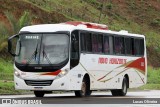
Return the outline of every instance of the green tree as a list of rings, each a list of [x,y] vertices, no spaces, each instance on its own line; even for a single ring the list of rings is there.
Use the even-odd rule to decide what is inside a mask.
[[[32,17],[29,12],[26,12],[26,10],[18,20],[13,14],[9,12],[5,12],[5,17],[6,15],[8,22],[9,20],[9,26],[11,27],[6,27],[4,23],[1,22],[0,25],[0,38],[1,36],[0,43],[0,52],[5,51],[7,46],[7,38],[12,35],[15,34],[17,34],[21,28],[25,26],[30,25],[32,21]]]
[[[5,12],[5,14],[8,20],[11,27],[11,31],[10,29],[11,33],[10,31],[11,34],[15,34],[19,32],[19,30],[23,27],[31,24],[31,20],[32,18],[29,13],[30,12],[26,12],[26,10],[18,20],[17,20],[13,14],[9,12]]]

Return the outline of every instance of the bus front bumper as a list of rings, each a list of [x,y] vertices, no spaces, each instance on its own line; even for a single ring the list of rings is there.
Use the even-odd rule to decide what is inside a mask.
[[[44,91],[42,90],[48,91],[52,91],[56,90],[54,91],[59,90],[71,90],[70,87],[70,82],[67,76],[64,76],[64,77],[53,80],[54,81],[50,84],[52,85],[46,86],[42,86],[41,84],[34,86],[36,85],[27,85],[27,84],[24,79],[18,77],[14,75],[14,79],[15,89],[18,90],[34,90],[32,91],[36,90],[40,90]],[[33,81],[40,81],[44,82],[42,81],[48,81],[46,80],[32,80]],[[28,80],[28,81],[32,81],[30,80]]]

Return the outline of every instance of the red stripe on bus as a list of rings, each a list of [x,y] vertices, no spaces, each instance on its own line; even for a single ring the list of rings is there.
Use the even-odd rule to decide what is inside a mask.
[[[104,76],[100,78],[96,81],[99,81],[106,77],[107,76]]]
[[[61,71],[62,70],[58,70],[54,72],[49,72],[41,74],[42,75],[58,75]]]
[[[138,69],[144,72],[145,72],[145,58],[141,57],[143,58],[140,58],[132,62],[128,65],[127,64],[126,68],[129,68],[127,67],[132,68]]]

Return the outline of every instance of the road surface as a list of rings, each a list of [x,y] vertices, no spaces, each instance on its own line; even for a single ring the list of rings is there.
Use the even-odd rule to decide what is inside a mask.
[[[43,97],[45,98],[37,98],[33,95],[1,95],[0,98],[4,99],[8,99],[25,100],[41,100],[42,104],[74,104],[78,106],[79,107],[78,105],[83,104],[90,104],[96,106],[96,104],[105,105],[111,104],[115,104],[116,107],[120,104],[124,104],[126,105],[122,107],[129,107],[131,103],[132,104],[135,105],[132,107],[144,107],[144,103],[148,107],[156,106],[154,107],[160,106],[160,105],[157,104],[156,105],[156,101],[160,104],[160,90],[148,90],[144,91],[132,91],[128,92],[126,96],[122,97],[118,97],[112,96],[110,91],[104,92],[93,92],[91,96],[90,97],[82,98],[75,97],[74,93],[70,93],[56,94],[47,94]],[[11,107],[17,107],[15,106],[11,105],[13,106]],[[7,106],[5,105],[5,107],[9,107]],[[1,107],[1,105],[3,105],[2,103],[0,106]],[[146,100],[146,102],[143,101]],[[64,106],[67,107],[67,106],[68,105]],[[113,105],[111,106],[115,107]],[[42,106],[37,106],[40,107]],[[30,105],[29,107],[31,107]],[[34,105],[33,107],[35,107]],[[57,105],[56,107],[58,107]],[[85,107],[84,105],[83,107]],[[87,107],[89,107],[88,105]]]

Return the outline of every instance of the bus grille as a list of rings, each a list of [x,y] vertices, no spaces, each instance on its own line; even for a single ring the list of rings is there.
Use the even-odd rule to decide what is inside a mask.
[[[29,86],[50,86],[52,84],[53,80],[25,80],[25,83]]]

